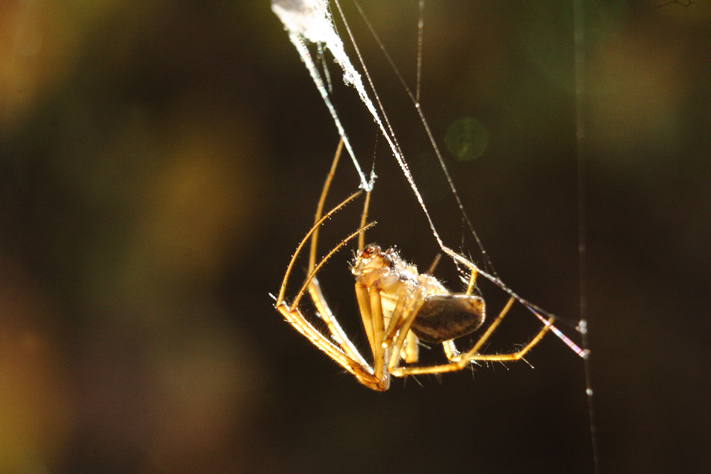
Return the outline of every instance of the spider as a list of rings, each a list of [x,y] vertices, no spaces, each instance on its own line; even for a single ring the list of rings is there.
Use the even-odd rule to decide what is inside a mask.
[[[420,374],[437,374],[462,370],[471,363],[482,361],[518,361],[540,341],[551,327],[554,317],[550,317],[533,339],[518,351],[504,354],[483,354],[479,352],[507,314],[516,299],[513,295],[496,318],[468,351],[460,354],[453,341],[456,338],[467,335],[479,328],[485,320],[485,300],[473,292],[478,274],[477,266],[460,255],[446,252],[470,269],[469,283],[465,293],[452,293],[431,274],[418,272],[416,267],[405,262],[394,248],[383,250],[375,244],[364,246],[364,233],[376,222],[366,223],[370,195],[367,191],[359,229],[348,236],[316,263],[316,252],[319,228],[333,214],[364,192],[356,192],[324,215],[323,208],[342,148],[342,141],[337,150],[318,203],[314,224],[298,246],[288,266],[275,304],[276,308],[294,328],[355,377],[362,384],[373,390],[384,391],[389,388],[391,377],[403,377]],[[372,365],[366,361],[343,331],[322,293],[317,274],[329,258],[355,237],[359,237],[358,251],[351,265],[351,270],[356,279],[355,290],[360,313],[372,355]],[[290,304],[284,300],[286,287],[297,258],[310,239],[311,245],[307,278]],[[409,365],[418,363],[418,340],[441,344],[448,362],[430,366]],[[299,308],[299,303],[307,292],[310,296],[321,320],[325,323],[328,335],[317,329],[306,319]]]

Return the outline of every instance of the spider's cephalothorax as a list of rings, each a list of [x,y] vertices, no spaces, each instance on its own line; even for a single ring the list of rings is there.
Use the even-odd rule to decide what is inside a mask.
[[[485,303],[481,297],[473,294],[479,271],[475,264],[460,255],[446,249],[448,255],[470,270],[469,285],[465,293],[451,293],[432,275],[418,272],[416,266],[405,262],[394,247],[384,251],[377,245],[363,245],[363,233],[374,224],[365,224],[369,194],[367,195],[360,228],[341,241],[320,262],[316,263],[317,240],[319,227],[339,209],[362,193],[356,193],[322,216],[322,209],[338,158],[338,152],[320,199],[314,225],[299,245],[290,262],[276,300],[276,307],[290,324],[336,362],[355,376],[359,382],[374,390],[388,390],[391,376],[398,377],[420,374],[436,374],[461,370],[476,361],[514,361],[520,359],[539,342],[550,328],[553,318],[549,318],[533,339],[517,352],[502,354],[483,354],[479,352],[486,343],[516,300],[514,296],[468,351],[460,353],[454,345],[453,339],[466,335],[477,329],[485,320]],[[324,297],[317,276],[325,262],[352,239],[360,236],[359,249],[350,268],[356,278],[355,289],[359,310],[372,355],[372,362],[366,361],[342,329]],[[292,269],[302,249],[310,240],[311,244],[308,276],[290,305],[285,300],[285,292]],[[419,365],[418,344],[419,340],[442,344],[447,361],[438,365]],[[316,308],[318,317],[325,323],[325,330],[318,329],[300,312],[299,301],[308,293]]]
[[[399,299],[422,298],[424,301],[412,322],[410,329],[418,338],[431,343],[439,343],[466,335],[477,329],[485,320],[485,303],[481,297],[467,294],[451,294],[434,276],[427,274],[419,274],[415,265],[409,264],[402,259],[395,248],[382,251],[378,245],[370,244],[357,254],[351,267],[351,271],[356,277],[358,283],[367,287],[376,286],[380,291],[384,319],[387,327]]]

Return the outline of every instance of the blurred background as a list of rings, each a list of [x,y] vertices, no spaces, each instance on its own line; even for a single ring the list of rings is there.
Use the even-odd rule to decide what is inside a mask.
[[[469,472],[593,473],[583,362],[554,337],[547,337],[523,363],[487,366],[443,376],[395,380],[387,393],[366,390],[283,321],[272,305],[290,257],[309,227],[338,139],[332,120],[268,0],[16,2],[0,2],[0,471],[6,473],[194,473]],[[711,468],[711,313],[708,298],[711,281],[711,4],[701,0],[685,6],[651,1],[587,1],[586,221],[588,249],[587,294],[601,472],[708,472]],[[580,314],[572,2],[430,1],[426,6],[421,103],[473,223],[500,277],[519,294],[572,323],[560,327],[577,340],[574,325]],[[378,173],[370,218],[379,221],[367,240],[400,247],[404,257],[426,269],[438,253],[436,243],[385,143],[327,55],[337,107],[365,169]],[[342,4],[444,242],[483,261],[475,241],[465,228],[411,104],[349,0]],[[362,1],[363,6],[411,88],[415,84],[418,6],[416,1]],[[351,249],[338,253],[320,276],[327,298],[356,344],[364,348],[348,266]],[[540,325],[520,305],[513,310],[488,350],[505,352],[530,339]],[[324,225],[320,254],[356,228],[360,209],[355,203]],[[329,202],[335,204],[358,187],[352,164],[343,160]],[[491,315],[503,306],[507,295],[481,280]],[[451,262],[442,262],[436,272],[453,290],[462,288]],[[294,295],[304,278],[306,261],[296,264],[287,295]],[[434,360],[439,350],[422,348],[424,361]]]

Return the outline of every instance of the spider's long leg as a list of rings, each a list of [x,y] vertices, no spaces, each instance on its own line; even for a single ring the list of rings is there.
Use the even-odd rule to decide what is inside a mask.
[[[384,318],[382,304],[382,298],[378,284],[367,286],[359,280],[355,284],[355,290],[361,316],[366,334],[370,344],[373,357],[373,365],[374,375],[385,387],[389,386],[389,375],[385,368],[385,363],[389,353],[388,348],[383,344],[383,340],[385,331],[384,326]]]
[[[399,297],[388,321],[384,319],[384,323],[387,323],[387,328],[384,333],[382,343],[383,348],[390,348],[394,340],[404,321],[403,315],[406,305],[411,303],[410,295],[406,292],[402,292]],[[408,331],[406,338],[407,343],[401,352],[400,357],[404,359],[407,363],[413,363],[418,361],[418,340],[414,333]]]
[[[318,279],[314,275],[308,287],[309,294],[316,308],[318,315],[325,323],[332,337],[351,358],[359,360],[363,364],[368,365],[348,338],[337,321],[324,297],[319,284]],[[307,274],[311,274],[316,266],[316,259],[319,229],[324,205],[340,158],[343,146],[343,140],[341,139],[337,148],[331,167],[324,184],[318,203],[314,221],[314,230],[311,236],[311,244],[309,256],[309,262]],[[361,227],[364,227],[366,223],[363,221]],[[362,232],[359,239],[362,239]]]
[[[424,304],[424,300],[421,296],[421,288],[417,287],[413,293],[402,292],[392,313],[391,318],[383,339],[383,343],[386,347],[392,345],[396,339],[402,334],[403,342],[406,335],[406,331],[404,327],[407,323],[408,332],[412,321],[408,321],[409,316],[414,317],[419,309]]]
[[[312,283],[313,278],[330,257],[334,255],[337,251],[361,232],[373,225],[373,223],[352,233],[331,250],[313,269],[290,306],[284,301],[284,294],[286,285],[295,261],[304,245],[309,239],[316,227],[341,207],[357,196],[357,192],[324,216],[309,232],[299,245],[287,269],[279,296],[276,303],[276,307],[289,323],[317,347],[328,355],[339,364],[355,376],[363,384],[372,389],[381,391],[388,388],[382,381],[373,375],[373,370],[360,356],[353,358],[313,326],[302,314],[298,308],[298,303]]]
[[[319,283],[316,277],[316,256],[320,223],[324,221],[321,216],[323,209],[341,154],[344,140],[340,139],[331,167],[324,184],[316,210],[314,227],[311,237],[311,244],[309,260],[308,274],[313,276],[309,278],[308,291],[321,318],[326,324],[332,337],[341,347],[347,353],[353,358],[365,363],[362,357],[345,334],[333,314],[321,291]],[[362,215],[359,236],[359,249],[362,250],[365,229],[370,226],[366,224],[367,212],[369,206],[370,192],[367,192]],[[370,334],[371,345],[373,348],[372,334]],[[366,325],[367,330],[373,325]]]
[[[276,300],[276,306],[277,306],[284,301],[284,296],[287,284],[296,260],[302,249],[313,233],[318,229],[321,224],[336,212],[361,194],[360,190],[347,198],[321,218],[317,222],[309,231],[298,246],[287,268],[280,290],[279,294]],[[360,229],[346,240],[341,243],[337,248],[340,248],[348,240],[364,230],[365,229]],[[307,282],[313,277],[314,269],[309,274],[309,278]],[[304,289],[303,288],[296,299],[300,299]]]
[[[419,358],[419,348],[418,343],[419,341],[416,335],[412,331],[408,331],[406,338],[406,343],[404,347],[401,352],[401,356],[405,361],[406,363],[410,364],[418,362]]]
[[[462,356],[462,361],[515,361],[520,360],[536,345],[540,342],[540,341],[550,329],[555,318],[551,317],[546,322],[544,326],[530,342],[520,350],[514,353],[502,354],[467,354]]]
[[[342,138],[339,142],[331,167],[324,184],[317,206],[314,222],[314,230],[311,239],[311,245],[308,272],[309,274],[314,268],[316,263],[317,245],[319,230],[319,226],[318,224],[321,218],[325,201],[331,185],[343,147],[343,142]],[[361,228],[362,226],[366,223],[362,223]]]
[[[371,195],[371,191],[367,191],[365,197],[363,210],[360,223],[360,227],[365,226],[367,219],[369,206]],[[360,253],[363,250],[365,245],[365,232],[360,234],[358,242],[358,249]]]
[[[373,315],[371,308],[370,295],[367,287],[356,281],[355,287],[355,291],[361,317],[368,341],[371,348],[371,353],[375,354],[376,350],[376,346],[379,342],[375,340],[374,331]]]
[[[526,346],[517,352],[502,354],[479,354],[478,351],[486,342],[496,328],[501,322],[508,312],[515,300],[511,298],[494,322],[493,322],[471,350],[449,363],[436,366],[426,367],[399,367],[392,370],[391,374],[397,377],[401,377],[409,375],[426,374],[433,374],[457,371],[463,369],[469,363],[473,361],[514,361],[522,359],[524,355],[534,347],[545,335],[549,331],[552,318],[548,320],[548,322]]]
[[[339,142],[332,164],[326,179],[317,206],[314,222],[314,227],[316,227],[318,222],[321,220],[321,216],[325,202],[327,196],[341,155],[344,142],[342,138]],[[319,231],[317,226],[312,235],[308,272],[312,271],[315,265],[318,236]],[[371,191],[367,191],[360,223],[361,228],[365,227],[367,219],[371,193]],[[364,240],[365,232],[362,232],[359,237],[359,251],[362,251],[364,247]]]
[[[337,347],[320,332],[316,331],[318,338],[314,339],[308,334],[303,331],[288,317],[286,318],[316,345],[327,353],[335,360],[356,376],[360,382],[372,389],[382,391],[386,390],[389,385],[389,378],[380,376],[374,373],[372,368],[346,355],[341,349]],[[304,323],[312,329],[313,328],[298,311],[298,302],[311,284],[312,280],[327,260],[349,241],[374,224],[373,222],[364,227],[359,229],[351,234],[343,240],[335,247],[315,266],[292,304],[298,314],[299,324],[303,325]],[[288,311],[293,317],[295,312]],[[357,358],[362,360],[362,356]],[[285,312],[280,308],[283,314]]]
[[[422,296],[418,287],[414,295],[408,299],[407,303],[403,307],[402,313],[397,315],[394,310],[392,319],[400,319],[399,329],[394,338],[390,344],[385,340],[382,345],[390,347],[390,359],[388,365],[388,371],[391,372],[398,366],[400,356],[404,343],[410,332],[410,328],[414,319],[418,312],[424,304],[425,300]]]
[[[579,356],[584,358],[588,356],[589,350],[584,350],[579,347],[556,327],[552,324],[557,318],[516,294],[509,288],[496,276],[487,273],[478,268],[474,263],[447,247],[442,247],[442,250],[455,261],[471,269],[472,271],[482,275],[497,286],[521,303],[541,321],[545,324],[548,329],[552,332],[565,344]]]
[[[471,272],[469,281],[466,292],[466,295],[471,295],[475,286],[477,277],[478,275],[478,270],[475,266],[471,268]]]
[[[447,340],[442,343],[443,350],[448,360],[454,362],[459,360],[460,352],[457,348],[453,340]],[[475,286],[478,274],[478,270],[475,266],[470,269],[470,277],[465,295],[471,295]]]
[[[453,340],[447,340],[442,343],[443,350],[448,360],[453,361],[457,361],[458,357],[461,353],[457,348]]]
[[[326,254],[310,273],[294,299],[291,306],[298,306],[298,303],[306,292],[313,279],[327,261],[339,250],[351,240],[362,232],[375,225],[375,222],[371,222],[364,227],[357,230],[348,236]],[[328,217],[328,213],[324,218]]]
[[[309,294],[316,308],[318,315],[325,323],[331,335],[331,338],[338,343],[343,350],[352,358],[357,360],[364,365],[369,365],[355,347],[345,333],[330,309],[321,290],[318,279],[314,276],[308,288]]]
[[[372,389],[382,391],[388,388],[383,386],[381,381],[374,377],[372,370],[369,366],[351,358],[309,323],[303,316],[298,308],[290,308],[286,303],[282,302],[276,307],[280,312],[291,325],[314,345],[325,353],[345,369],[352,374],[363,384]]]
[[[515,300],[512,296],[497,317],[489,326],[485,332],[468,352],[460,357],[463,359],[468,359],[477,354],[481,348],[487,341],[500,324],[509,311],[515,301]]]
[[[368,290],[370,301],[370,307],[373,320],[373,336],[375,343],[373,349],[373,355],[374,361],[373,365],[375,376],[380,379],[384,379],[384,368],[385,350],[382,343],[384,331],[384,324],[381,294],[379,288],[372,286]]]

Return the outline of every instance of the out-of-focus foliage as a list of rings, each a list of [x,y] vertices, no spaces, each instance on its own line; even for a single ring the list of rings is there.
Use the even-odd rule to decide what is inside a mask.
[[[474,368],[474,380],[465,373],[398,384],[382,395],[361,388],[283,322],[271,304],[290,256],[309,226],[338,137],[328,114],[268,1],[19,1],[0,2],[0,472],[186,472],[592,472],[581,362],[553,337],[541,343],[524,366]],[[705,472],[710,468],[709,349],[708,286],[711,279],[711,143],[708,132],[711,121],[711,6],[699,0],[687,7],[644,1],[587,1],[587,152],[588,298],[603,472]],[[572,13],[567,2],[428,2],[426,6],[421,105],[441,146],[453,123],[474,116],[489,136],[483,154],[471,162],[447,158],[464,203],[502,279],[523,296],[571,321],[578,317],[577,238]],[[406,97],[349,1],[342,0],[410,163],[445,240],[455,248],[462,240],[461,220]],[[379,223],[368,238],[400,247],[404,256],[426,268],[438,249],[397,167],[380,142],[375,161],[377,179],[371,214]],[[362,1],[388,49],[411,85],[416,71],[417,1]],[[326,267],[320,281],[346,329],[362,344],[345,251]],[[375,130],[328,60],[338,109],[367,168],[373,155]],[[504,350],[534,334],[537,322],[522,312],[513,315],[493,350]],[[321,252],[355,229],[358,210],[347,209],[325,225]],[[343,162],[333,192],[333,202],[355,190],[358,180]],[[443,277],[456,288],[457,273],[441,264]],[[504,297],[489,289],[489,308],[499,308]],[[295,287],[306,265],[294,269]],[[464,250],[477,249],[467,236]]]

